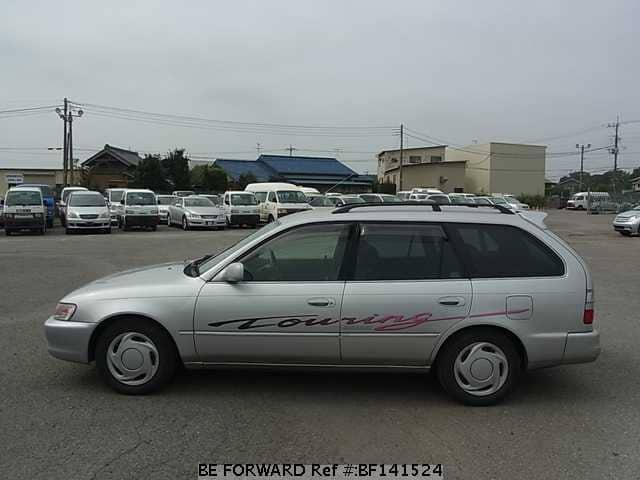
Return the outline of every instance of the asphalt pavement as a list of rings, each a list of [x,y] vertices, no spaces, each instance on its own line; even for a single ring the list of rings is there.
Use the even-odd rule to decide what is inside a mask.
[[[464,407],[446,396],[431,375],[396,373],[331,373],[268,371],[202,371],[181,373],[170,387],[153,396],[137,397],[119,395],[101,383],[93,367],[60,361],[48,356],[42,324],[63,294],[89,281],[128,268],[216,253],[248,234],[251,230],[183,231],[163,226],[156,232],[119,232],[90,235],[65,235],[59,226],[44,236],[0,236],[0,479],[46,479],[197,478],[197,463],[443,463],[447,478],[546,479],[640,479],[640,238],[621,237],[610,228],[612,216],[588,216],[583,212],[550,211],[547,223],[588,261],[595,279],[597,324],[602,334],[602,354],[595,363],[545,369],[527,374],[519,387],[502,405],[486,408]]]

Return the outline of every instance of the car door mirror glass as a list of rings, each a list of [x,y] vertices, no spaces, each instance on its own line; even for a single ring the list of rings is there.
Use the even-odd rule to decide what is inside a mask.
[[[220,274],[218,278],[225,282],[231,283],[235,283],[240,282],[244,280],[244,268],[243,264],[239,262],[235,262],[227,266]]]

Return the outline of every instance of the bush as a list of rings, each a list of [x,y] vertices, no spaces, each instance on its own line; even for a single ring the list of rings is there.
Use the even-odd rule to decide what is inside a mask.
[[[531,209],[543,209],[546,205],[546,197],[542,195],[535,195],[521,194],[516,198],[521,202],[529,205]]]

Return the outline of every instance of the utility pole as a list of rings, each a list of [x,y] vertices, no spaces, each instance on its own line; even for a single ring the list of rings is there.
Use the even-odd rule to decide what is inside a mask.
[[[616,188],[616,181],[618,164],[619,142],[619,125],[620,127],[619,114],[616,118],[616,121],[613,125],[612,123],[608,124],[608,127],[615,128],[614,147],[610,151],[614,156],[613,183],[613,191],[615,194]]]
[[[256,149],[258,157],[261,155],[261,145],[258,141],[258,143],[256,143]]]
[[[583,144],[576,144],[576,148],[581,150],[580,151],[580,173],[579,182],[580,188],[579,186],[579,191],[582,191],[583,187],[583,183],[584,161],[584,155],[585,145]],[[591,144],[587,144],[585,148],[590,149],[591,148]]]
[[[400,127],[400,141],[399,162],[400,160],[399,169],[399,186],[398,191],[402,191],[403,183],[403,155],[404,137],[403,130],[404,132],[403,124],[401,124]]]
[[[63,185],[68,187],[70,179],[73,181],[73,152],[72,127],[73,117],[81,117],[83,114],[83,110],[69,106],[68,98],[64,97],[64,109],[56,108],[56,112],[63,121],[64,122],[63,139]]]
[[[287,150],[289,151],[289,156],[292,156],[292,152],[297,149],[293,147],[292,147],[291,143]]]

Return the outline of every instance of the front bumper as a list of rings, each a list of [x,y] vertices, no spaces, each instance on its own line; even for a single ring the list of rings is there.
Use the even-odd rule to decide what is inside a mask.
[[[111,220],[108,218],[86,219],[71,219],[67,218],[66,221],[66,228],[73,229],[87,229],[106,228],[110,228],[111,224]]]
[[[260,217],[259,214],[231,214],[229,217],[229,223],[235,225],[249,224],[250,225],[258,225]]]
[[[147,227],[152,226],[157,226],[159,222],[159,215],[125,215],[124,221],[127,227],[134,226],[143,226]]]
[[[214,218],[188,218],[189,226],[194,227],[203,227],[207,228],[216,227],[222,227],[226,226],[226,220],[224,216],[220,217]]]
[[[43,217],[18,218],[5,216],[4,220],[5,228],[10,230],[17,229],[37,229],[45,227],[45,221]]]
[[[48,351],[53,357],[64,360],[82,363],[89,363],[89,346],[91,337],[97,325],[98,324],[92,323],[57,320],[50,316],[45,323],[45,333],[48,346]]]
[[[600,353],[600,336],[599,331],[595,330],[590,332],[570,333],[567,334],[562,364],[582,363],[594,362]]]
[[[640,222],[637,221],[633,222],[623,222],[613,221],[613,227],[615,231],[624,231],[632,233],[635,232],[639,232]]]

